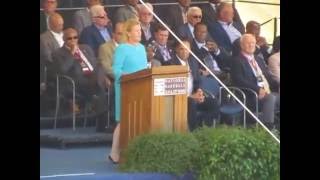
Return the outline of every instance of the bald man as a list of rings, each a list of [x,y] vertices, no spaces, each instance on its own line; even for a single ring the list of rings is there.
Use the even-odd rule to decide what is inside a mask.
[[[238,56],[234,57],[232,61],[233,65],[231,71],[232,82],[233,82],[235,86],[240,87],[248,88],[254,90],[258,95],[259,101],[259,105],[263,107],[261,108],[263,113],[262,120],[265,125],[270,128],[274,127],[275,123],[274,118],[274,114],[276,110],[279,110],[280,106],[280,94],[271,91],[271,87],[277,85],[276,81],[273,80],[271,74],[266,65],[264,61],[261,57],[254,54],[256,46],[256,38],[251,34],[244,34],[240,39],[240,43],[241,51]],[[254,97],[250,94],[246,94],[247,96],[248,107],[252,110],[255,111],[254,107],[255,103]]]
[[[56,12],[57,6],[58,5],[57,0],[42,0],[41,3],[41,7],[43,10],[44,11],[40,11],[40,34],[44,32],[49,29],[49,16],[54,13]]]
[[[46,75],[49,82],[55,81],[55,71],[53,66],[52,65],[53,62],[52,57],[52,52],[63,46],[64,41],[63,40],[63,32],[64,21],[61,15],[57,13],[52,13],[50,17],[49,18],[49,24],[50,30],[48,30],[40,35],[40,60],[42,64],[46,67],[47,67],[47,73]]]

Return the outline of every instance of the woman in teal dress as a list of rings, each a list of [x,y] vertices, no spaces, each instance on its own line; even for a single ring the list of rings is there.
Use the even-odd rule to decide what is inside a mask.
[[[121,93],[120,80],[122,75],[136,72],[147,68],[147,59],[145,47],[140,43],[141,37],[141,29],[139,21],[135,19],[130,19],[125,22],[124,29],[125,43],[120,44],[115,50],[112,67],[115,79],[114,83],[115,91],[115,119],[118,124],[117,125],[114,131],[112,147],[110,155],[107,157],[114,163],[118,163],[120,156],[119,148],[120,128],[119,121],[120,123],[121,106],[120,101],[121,103]]]

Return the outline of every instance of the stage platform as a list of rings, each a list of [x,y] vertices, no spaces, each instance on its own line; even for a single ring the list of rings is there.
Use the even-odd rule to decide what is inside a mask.
[[[45,129],[41,130],[40,131],[40,145],[50,147],[65,148],[70,145],[96,144],[98,144],[105,145],[112,142],[112,132],[96,132],[96,128],[94,127],[89,127],[87,128],[78,128],[74,131],[70,128]]]

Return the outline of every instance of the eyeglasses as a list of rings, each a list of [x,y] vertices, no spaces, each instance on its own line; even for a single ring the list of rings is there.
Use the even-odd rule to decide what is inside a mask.
[[[195,15],[191,17],[196,18],[197,18],[201,19],[202,17],[203,16],[199,16]]]
[[[78,36],[74,36],[72,37],[68,37],[66,38],[67,40],[78,39]]]

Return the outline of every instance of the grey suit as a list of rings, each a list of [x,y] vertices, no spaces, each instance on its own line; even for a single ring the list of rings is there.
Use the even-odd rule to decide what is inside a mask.
[[[118,9],[117,10],[114,16],[114,22],[112,23],[116,24],[118,22],[123,22],[131,18],[138,18],[138,14],[136,10],[135,11],[134,7],[128,5],[124,5],[126,6],[121,7]]]
[[[52,52],[60,47],[57,41],[54,37],[52,33],[50,31],[46,31],[40,35],[40,59],[41,59],[45,62],[52,62]]]
[[[174,6],[170,6],[167,11],[166,22],[170,27],[171,30],[177,34],[178,32],[178,28],[184,24],[182,15],[182,11],[179,5],[172,5]]]
[[[92,24],[92,20],[89,12],[87,8],[85,9],[83,9],[76,11],[73,17],[73,24],[74,28],[78,31],[78,34],[80,34],[84,27],[90,26]]]
[[[101,64],[103,68],[105,73],[109,76],[113,77],[112,67],[113,57],[113,56],[116,46],[113,40],[111,40],[103,44],[99,47],[98,55],[98,59]]]

